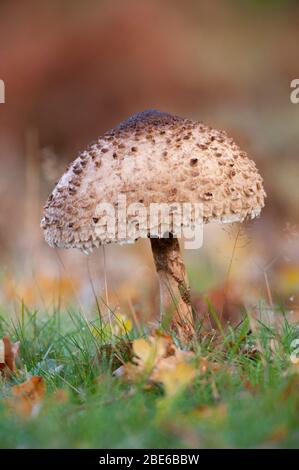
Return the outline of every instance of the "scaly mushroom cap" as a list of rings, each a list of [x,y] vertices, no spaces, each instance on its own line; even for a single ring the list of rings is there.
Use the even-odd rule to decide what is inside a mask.
[[[120,195],[126,195],[126,204],[139,203],[149,209],[150,203],[203,203],[203,221],[233,222],[256,217],[264,205],[265,193],[263,187],[263,181],[257,170],[255,165],[224,131],[215,130],[201,123],[153,110],[149,110],[134,115],[93,143],[69,166],[49,197],[44,209],[44,216],[41,223],[46,241],[53,247],[75,247],[87,251],[102,244],[121,241],[117,228],[115,234],[107,229],[107,218],[104,223],[99,215],[99,203],[109,203],[118,215]],[[160,228],[151,226],[143,236],[147,236]],[[128,235],[123,238],[122,242],[133,242],[132,238]]]

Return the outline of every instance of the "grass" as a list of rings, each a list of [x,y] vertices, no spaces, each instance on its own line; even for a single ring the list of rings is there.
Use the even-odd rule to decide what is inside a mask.
[[[246,315],[239,327],[225,333],[225,337],[202,336],[195,351],[198,358],[205,357],[219,366],[217,372],[208,369],[197,377],[193,385],[170,398],[165,397],[162,387],[145,387],[144,383],[130,384],[112,375],[113,370],[117,367],[117,361],[101,337],[107,329],[97,320],[89,323],[77,312],[45,314],[23,310],[19,320],[9,322],[4,314],[0,319],[0,336],[9,335],[11,339],[20,341],[20,353],[19,372],[8,381],[0,378],[0,447],[6,448],[199,448],[298,447],[299,429],[299,370],[290,362],[291,344],[298,333],[295,327],[290,325],[281,312],[280,327],[276,329],[258,322],[252,332],[252,323]],[[11,386],[24,381],[31,373],[44,377],[47,387],[46,397],[39,415],[28,419],[8,411],[4,398],[10,394]],[[123,360],[128,360],[126,348],[121,347],[130,339],[125,337],[122,342],[115,337],[115,346]],[[55,391],[65,389],[70,397],[61,403],[55,399]],[[136,331],[130,331],[131,340],[137,335]]]

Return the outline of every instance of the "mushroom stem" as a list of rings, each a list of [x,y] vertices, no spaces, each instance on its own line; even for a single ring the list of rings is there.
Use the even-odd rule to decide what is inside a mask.
[[[194,326],[190,296],[190,289],[184,263],[181,255],[179,243],[177,238],[151,238],[151,245],[156,268],[159,277],[161,304],[161,318],[163,319],[169,315],[171,319],[171,328],[175,331],[182,342],[187,344],[194,335]]]

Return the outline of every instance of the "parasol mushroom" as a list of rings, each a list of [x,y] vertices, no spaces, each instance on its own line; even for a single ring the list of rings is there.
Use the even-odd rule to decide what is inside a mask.
[[[49,197],[44,209],[44,216],[41,223],[46,240],[52,247],[77,248],[87,252],[106,243],[130,243],[139,238],[150,238],[153,255],[160,284],[161,302],[161,311],[172,315],[172,327],[185,344],[194,336],[194,325],[188,280],[177,237],[179,227],[175,225],[175,220],[172,205],[179,203],[201,203],[201,222],[206,223],[212,221],[222,223],[240,222],[258,216],[264,204],[265,193],[263,187],[263,181],[254,164],[224,131],[215,130],[201,123],[153,110],[136,114],[105,134],[92,144],[71,163]],[[152,222],[146,212],[153,204],[166,204],[170,209],[171,223],[165,232],[163,216]],[[183,219],[179,225],[185,226],[197,223],[193,212],[191,218]],[[125,198],[126,206],[135,207],[131,214],[123,212],[121,197]],[[138,221],[143,220],[143,231],[136,223],[136,213],[143,215]]]

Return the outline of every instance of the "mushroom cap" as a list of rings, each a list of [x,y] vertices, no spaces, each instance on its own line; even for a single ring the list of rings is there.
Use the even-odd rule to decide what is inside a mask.
[[[146,216],[146,228],[145,232],[133,237],[127,234],[121,237],[117,226],[115,233],[109,229],[109,215],[103,219],[102,208],[107,202],[115,212],[115,217],[120,219],[120,198],[126,199],[126,208],[131,204],[141,205],[148,210],[151,204],[199,203],[202,208],[201,216],[204,223],[212,221],[223,223],[240,221],[258,216],[264,205],[265,193],[262,179],[257,170],[255,164],[224,131],[216,130],[202,123],[154,110],[148,110],[132,116],[94,142],[71,163],[47,200],[41,225],[47,242],[54,247],[75,247],[87,251],[102,244],[114,242],[131,242],[139,238],[156,235],[161,236],[161,220],[153,227]],[[195,214],[190,217],[179,225],[187,225],[195,221]],[[136,216],[132,214],[130,222],[135,223]]]

